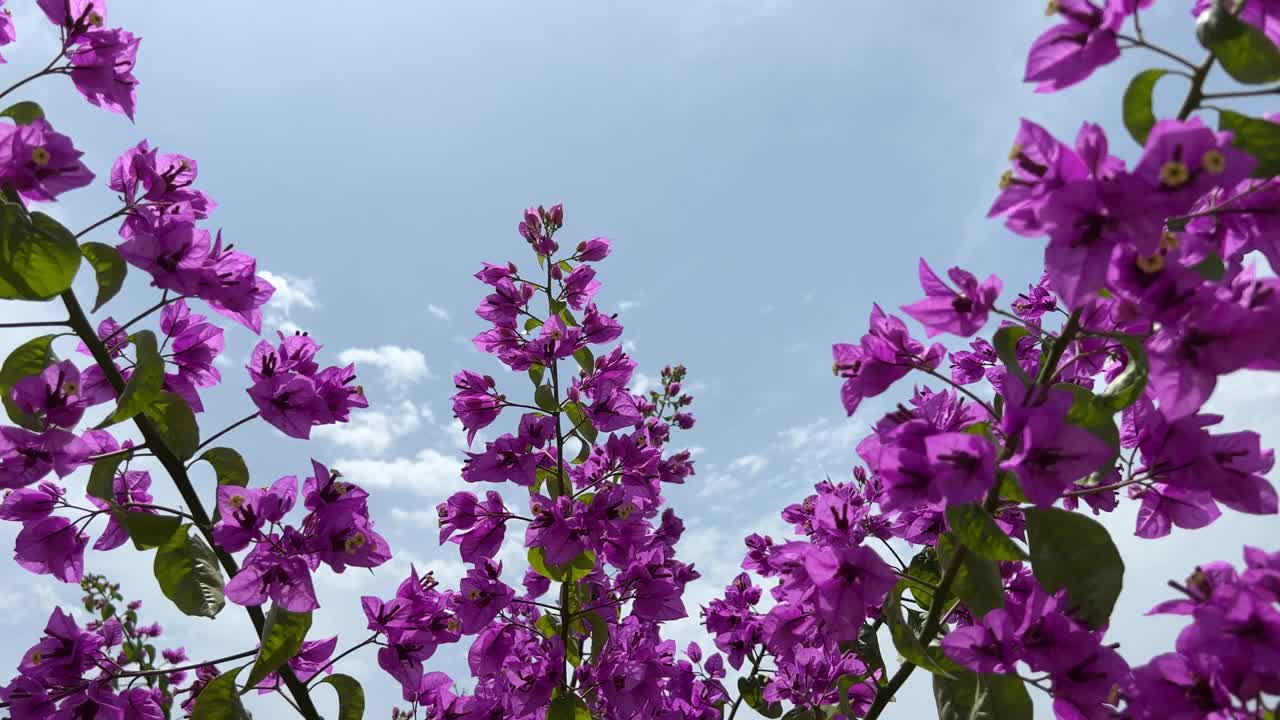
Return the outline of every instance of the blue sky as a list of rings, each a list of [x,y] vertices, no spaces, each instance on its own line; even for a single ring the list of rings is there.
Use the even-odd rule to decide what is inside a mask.
[[[90,107],[61,78],[46,79],[18,96],[39,101],[102,178],[116,155],[140,139],[200,161],[200,186],[221,203],[212,220],[282,286],[268,314],[269,327],[306,328],[326,346],[327,357],[356,358],[374,407],[353,424],[303,444],[256,425],[228,438],[248,456],[256,483],[307,472],[309,456],[328,461],[374,493],[373,512],[399,559],[374,573],[319,574],[321,604],[312,637],[340,632],[351,643],[364,638],[358,595],[389,594],[413,562],[449,581],[462,572],[454,550],[435,545],[434,505],[459,487],[460,437],[449,416],[450,375],[462,367],[499,371],[467,341],[484,326],[472,313],[484,290],[471,276],[482,260],[530,262],[514,226],[528,204],[564,202],[569,239],[612,236],[617,251],[600,267],[601,305],[620,311],[631,351],[649,377],[668,362],[688,365],[699,425],[681,438],[697,449],[698,475],[667,495],[689,528],[679,549],[705,576],[686,596],[694,615],[735,573],[747,532],[783,529],[776,513],[823,477],[846,478],[856,442],[880,414],[910,392],[906,386],[845,419],[830,368],[829,344],[859,338],[874,300],[890,308],[916,299],[915,260],[1002,275],[1010,294],[1037,277],[1042,243],[1014,237],[985,216],[1020,115],[1069,138],[1084,119],[1103,122],[1115,152],[1132,159],[1137,150],[1119,123],[1119,98],[1132,72],[1159,64],[1152,56],[1127,57],[1069,93],[1040,97],[1019,81],[1026,47],[1047,22],[1037,3],[877,3],[842,0],[689,0],[641,3],[501,2],[407,3],[156,3],[114,0],[109,21],[141,35],[137,124]],[[1132,537],[1132,507],[1108,519],[1129,566],[1113,637],[1137,663],[1170,646],[1180,622],[1140,616],[1199,562],[1239,559],[1240,544],[1275,538],[1276,521],[1229,514],[1207,530],[1146,542]],[[213,623],[175,617],[132,549],[89,556],[89,570],[110,573],[195,657],[213,657],[249,647],[246,616],[231,606]],[[74,604],[78,592],[10,566],[0,569],[0,656],[16,659],[35,639],[51,600]],[[1224,381],[1212,402],[1234,428],[1259,427],[1270,445],[1280,438],[1272,413],[1280,380],[1239,374]],[[13,79],[46,63],[57,40],[30,0],[10,0],[20,38],[0,72]],[[242,366],[254,338],[230,329],[225,384],[201,419],[207,434],[250,412]],[[75,230],[115,210],[110,192],[101,184],[65,197],[50,211]],[[1148,35],[1191,49],[1189,4],[1169,0],[1145,17]],[[366,683],[372,717],[386,717],[399,694],[366,653],[343,665]],[[933,712],[926,679],[916,678],[887,717],[912,718]],[[138,274],[110,311],[127,317],[152,301]],[[10,322],[57,311],[7,302],[0,312]],[[435,668],[459,672],[459,653],[441,651]],[[1171,77],[1157,91],[1166,109],[1181,91]],[[682,642],[701,635],[688,621],[673,629]],[[0,346],[9,348],[26,337],[2,330]]]

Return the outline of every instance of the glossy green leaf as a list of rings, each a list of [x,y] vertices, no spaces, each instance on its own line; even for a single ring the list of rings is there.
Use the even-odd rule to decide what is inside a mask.
[[[16,405],[11,396],[12,387],[20,380],[26,377],[38,374],[58,360],[51,347],[55,335],[46,335],[31,339],[14,349],[0,367],[0,391],[4,405],[10,418],[16,425],[37,432],[44,430],[43,422],[38,418],[25,412]]]
[[[946,672],[927,651],[925,647],[912,629],[903,618],[901,604],[901,595],[907,586],[907,582],[900,582],[887,596],[882,611],[885,622],[889,627],[895,648],[904,659],[933,673],[942,673]]]
[[[221,674],[208,683],[197,698],[191,716],[191,720],[252,720],[243,705],[236,684],[236,677],[247,665]]]
[[[1098,400],[1107,408],[1113,412],[1119,412],[1133,405],[1142,395],[1147,383],[1150,369],[1148,357],[1144,344],[1140,339],[1127,337],[1118,339],[1125,349],[1128,359],[1128,363],[1118,376],[1098,395]]]
[[[590,374],[595,370],[595,359],[593,354],[589,347],[584,346],[573,353],[573,358],[576,360],[583,372]]]
[[[115,454],[101,459],[95,462],[90,474],[90,478],[87,487],[87,494],[91,496],[107,502],[115,502],[114,481],[119,467],[129,455],[123,454]]]
[[[131,511],[113,506],[112,515],[126,530],[136,549],[147,550],[165,545],[173,538],[182,522],[178,516],[166,514],[156,514],[138,511]]]
[[[1222,280],[1225,275],[1226,267],[1222,257],[1215,252],[1209,250],[1204,259],[1189,268],[1208,281],[1216,283]],[[1171,221],[1166,223],[1167,227],[1173,224]],[[1182,225],[1185,227],[1185,220]]]
[[[1145,70],[1134,76],[1125,91],[1123,98],[1123,119],[1126,128],[1139,145],[1145,145],[1148,136],[1156,121],[1153,105],[1154,88],[1158,80],[1169,72],[1158,68]]]
[[[973,552],[965,552],[961,558],[959,568],[952,586],[955,594],[976,617],[983,617],[987,613],[1003,605],[1004,596],[1002,579],[996,563]],[[951,534],[942,534],[937,541],[937,552],[940,566],[947,567],[955,556],[959,547]]]
[[[546,720],[591,720],[591,715],[584,701],[575,694],[561,695],[557,690],[557,695],[552,701],[546,713]]]
[[[550,384],[539,386],[535,393],[535,404],[541,409],[549,413],[556,413],[559,409],[555,391]]]
[[[1002,531],[990,514],[975,502],[962,505],[949,505],[946,510],[946,518],[958,540],[976,554],[989,560],[998,561],[1016,561],[1028,559],[1028,555],[1018,544]]]
[[[949,661],[945,661],[952,678],[935,675],[933,679],[933,689],[939,720],[1032,720],[1034,710],[1032,701],[1021,679],[1010,675],[988,674],[976,674]]]
[[[12,118],[17,125],[28,125],[36,121],[45,117],[45,113],[40,105],[32,101],[20,101],[0,112],[0,116]]]
[[[1001,499],[1020,503],[1029,501],[1022,489],[1015,473],[1005,470],[997,470],[998,491]]]
[[[588,622],[590,626],[591,644],[591,654],[593,662],[601,656],[608,641],[610,636],[609,625],[599,613],[593,611],[585,613],[585,618]]]
[[[921,607],[928,609],[932,606],[934,594],[933,588],[920,582],[914,582],[913,579],[922,581],[936,587],[940,577],[940,570],[934,550],[930,547],[925,547],[912,558],[907,570],[910,579],[904,579],[913,598]]]
[[[1059,383],[1054,388],[1070,392],[1073,397],[1073,403],[1067,415],[1068,422],[1087,429],[1108,443],[1118,454],[1120,446],[1120,433],[1115,421],[1115,412],[1107,401],[1102,400],[1088,389],[1073,383]]]
[[[115,247],[95,242],[88,242],[81,245],[81,252],[95,272],[98,290],[93,309],[96,312],[119,292],[123,285],[127,272],[127,265]]]
[[[143,411],[145,415],[160,436],[166,446],[180,459],[185,461],[193,456],[199,445],[199,429],[193,412],[182,397],[167,391],[162,391],[157,399]]]
[[[759,676],[738,677],[738,690],[743,702],[761,715],[767,718],[779,718],[782,714],[782,707],[780,703],[765,701],[762,693],[766,678]]]
[[[1070,605],[1078,615],[1094,628],[1099,628],[1108,622],[1123,585],[1124,563],[1108,532],[1101,524],[1084,514],[1052,508],[1027,508],[1025,512],[1033,573],[1045,590],[1051,594],[1066,587]]]
[[[1022,380],[1024,384],[1030,385],[1032,380],[1021,367],[1017,360],[1017,350],[1018,342],[1030,333],[1024,328],[1011,325],[998,329],[993,338],[993,344],[998,357],[1010,373]]]
[[[163,390],[164,374],[164,361],[159,352],[158,344],[154,333],[148,330],[143,330],[129,337],[136,350],[136,362],[133,371],[120,396],[115,410],[103,421],[102,426],[112,425],[129,419],[142,412],[149,406],[156,402]]]
[[[154,561],[154,572],[163,593],[186,615],[214,618],[225,604],[223,576],[215,554],[200,536],[190,534],[190,526],[182,526],[169,541],[158,549]]]
[[[0,205],[0,299],[49,300],[70,287],[81,260],[80,248],[73,234],[59,223],[43,213],[37,212],[27,213],[22,207],[12,204]]]
[[[232,448],[224,447],[215,447],[207,450],[200,455],[199,459],[208,463],[213,467],[218,485],[233,485],[241,487],[247,487],[250,477],[246,462],[241,454]]]
[[[278,669],[298,653],[312,624],[312,612],[296,613],[287,611],[273,604],[266,616],[260,648],[246,683],[246,688],[252,688],[258,685],[265,677]]]
[[[1219,129],[1233,132],[1232,144],[1256,158],[1258,163],[1252,174],[1254,178],[1270,178],[1280,174],[1280,123],[1261,118],[1250,117],[1231,111],[1225,110],[1219,113]]]
[[[353,677],[343,674],[332,674],[319,682],[329,684],[336,690],[339,701],[339,707],[337,720],[363,720],[365,705],[365,696],[361,684]]]
[[[1236,81],[1251,85],[1280,81],[1280,51],[1261,29],[1241,20],[1221,6],[1211,9],[1205,20],[1197,24],[1197,32],[1203,45],[1213,51],[1223,69]]]
[[[545,372],[545,366],[538,364],[534,364],[529,368],[528,373],[530,379],[535,387],[536,388],[541,385]]]

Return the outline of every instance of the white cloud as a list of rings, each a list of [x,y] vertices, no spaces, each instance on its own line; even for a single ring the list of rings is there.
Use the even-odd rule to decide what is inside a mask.
[[[401,389],[431,376],[423,353],[417,350],[393,345],[383,345],[376,348],[350,348],[342,351],[339,356],[340,362],[372,365],[381,369],[387,383]]]
[[[353,482],[362,486],[413,492],[421,495],[442,499],[447,492],[458,484],[462,463],[458,458],[427,447],[412,457],[401,456],[385,460],[379,459],[340,459],[333,465]]]
[[[299,327],[293,320],[293,312],[295,308],[310,310],[317,308],[315,282],[311,279],[284,273],[277,274],[266,270],[260,270],[259,274],[276,288],[266,307],[264,324],[269,327],[274,327],[287,334],[297,331]]]
[[[639,300],[622,300],[617,303],[617,308],[622,312],[626,312],[643,305]]]
[[[450,313],[444,308],[435,304],[428,304],[426,308],[429,313],[439,319],[446,322],[450,320]]]
[[[318,437],[362,455],[379,455],[388,450],[397,438],[416,432],[421,426],[424,419],[430,422],[430,414],[424,412],[407,399],[385,410],[366,410],[353,414],[351,422],[317,427],[312,432]]]
[[[658,383],[657,379],[642,372],[638,372],[633,375],[630,385],[631,392],[637,395],[643,396],[647,396],[650,391],[658,388]]]
[[[737,458],[730,463],[729,468],[730,471],[738,470],[743,471],[748,475],[753,475],[757,474],[768,464],[768,460],[765,456],[757,454],[749,454]]]

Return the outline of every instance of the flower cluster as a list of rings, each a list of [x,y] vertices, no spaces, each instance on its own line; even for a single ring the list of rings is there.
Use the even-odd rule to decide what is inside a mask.
[[[349,567],[374,568],[391,558],[389,545],[374,529],[368,511],[366,491],[341,479],[341,475],[312,460],[314,475],[306,478],[302,487],[303,505],[308,512],[299,527],[281,524],[298,499],[298,477],[285,475],[267,489],[223,485],[218,488],[217,506],[221,517],[213,529],[213,539],[224,550],[235,553],[253,545],[240,570],[226,586],[226,598],[245,606],[263,605],[269,598],[276,606],[297,614],[319,608],[310,573],[323,563],[339,574]]]
[[[264,420],[291,437],[309,439],[311,427],[349,421],[351,409],[369,407],[362,386],[353,385],[356,377],[354,363],[343,367],[331,366],[321,369],[314,359],[320,348],[308,335],[299,332],[289,337],[280,332],[280,341],[277,347],[264,340],[255,346],[247,369],[253,384],[247,391]]]
[[[1261,696],[1280,694],[1280,552],[1270,553],[1248,545],[1244,550],[1245,571],[1239,572],[1228,562],[1215,562],[1196,569],[1184,586],[1174,583],[1186,597],[1161,603],[1150,612],[1190,616],[1191,623],[1178,634],[1175,652],[1159,655],[1143,666],[1135,668],[1125,688],[1135,720],[1168,717],[1251,717],[1267,712]]]
[[[482,451],[468,453],[462,480],[523,488],[521,506],[498,490],[456,492],[439,506],[440,542],[454,542],[470,568],[457,589],[440,589],[432,576],[413,574],[390,600],[364,598],[369,628],[387,641],[378,663],[401,683],[405,700],[428,717],[486,716],[536,719],[551,703],[580,708],[599,717],[716,717],[728,696],[720,682],[725,664],[718,653],[705,658],[695,644],[679,659],[673,642],[661,639],[660,624],[687,616],[681,594],[698,572],[676,559],[675,546],[684,529],[679,517],[663,506],[662,483],[683,483],[694,471],[689,452],[666,453],[672,427],[692,428],[691,396],[682,389],[687,370],[670,366],[661,372],[661,387],[644,398],[628,390],[636,365],[619,345],[597,355],[592,346],[613,343],[623,331],[615,316],[603,313],[592,300],[600,287],[593,264],[609,255],[610,242],[602,237],[582,242],[566,258],[555,257],[564,210],[557,206],[528,210],[518,229],[535,253],[542,274],[535,279],[513,264],[487,265],[475,276],[492,289],[475,312],[492,326],[475,338],[475,345],[534,382],[531,402],[511,401],[493,377],[466,370],[455,375],[454,411],[472,441],[510,408],[524,409],[514,431],[484,442]],[[476,685],[469,695],[456,695],[449,677],[426,671],[424,663],[440,645],[457,641],[474,635],[467,659]],[[524,524],[522,539],[531,565],[516,590],[498,561],[512,523]],[[571,375],[562,361],[573,358],[579,370]]]
[[[119,584],[111,583],[101,576],[89,575],[82,580],[84,610],[97,617],[81,627],[72,615],[56,607],[46,625],[42,639],[24,654],[15,679],[0,689],[0,696],[13,720],[42,720],[52,717],[80,718],[107,717],[128,720],[157,720],[167,716],[189,675],[181,664],[187,660],[183,648],[163,649],[159,654],[164,663],[157,665],[157,648],[151,641],[163,634],[159,624],[139,625],[140,601],[131,601],[122,609],[115,604],[123,601]]]

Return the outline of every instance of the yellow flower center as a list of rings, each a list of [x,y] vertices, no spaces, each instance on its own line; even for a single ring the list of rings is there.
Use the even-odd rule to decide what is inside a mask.
[[[354,554],[366,544],[366,536],[361,532],[357,532],[346,538],[344,545],[345,552],[350,555]]]
[[[32,150],[31,157],[32,162],[36,165],[42,167],[46,166],[50,162],[51,158],[50,154],[44,147],[37,147]]]
[[[1012,147],[1007,158],[1011,161],[1017,160],[1021,155],[1023,151],[1023,147],[1021,144],[1015,143]]]
[[[473,588],[467,592],[467,596],[470,600],[474,601],[480,599],[481,593],[479,589]]]
[[[1148,256],[1138,256],[1136,263],[1139,268],[1144,272],[1151,274],[1161,271],[1165,264],[1165,260],[1162,254],[1156,254]]]
[[[240,495],[232,495],[228,501],[231,506],[238,509],[244,506],[245,502],[244,496]]]
[[[86,20],[89,25],[95,27],[101,27],[104,23],[104,19],[101,14],[95,11],[91,11],[87,16]]]
[[[1005,190],[1011,185],[1014,178],[1013,172],[1010,170],[1006,170],[1000,177],[998,185],[1000,190]]]
[[[1203,154],[1202,159],[1202,167],[1209,173],[1213,175],[1219,175],[1225,170],[1226,164],[1225,158],[1219,150],[1215,149],[1210,149]]]
[[[1045,12],[1045,16],[1053,16],[1059,12],[1059,4],[1058,0],[1049,0],[1046,7]]]
[[[455,618],[450,618],[446,623],[446,627],[452,632],[460,632],[460,622]]]
[[[70,382],[63,384],[62,389],[63,393],[67,395],[71,395],[75,394],[78,390],[78,384]]]
[[[351,484],[340,482],[334,482],[332,486],[333,493],[339,496],[344,495],[349,492],[352,488]]]
[[[1180,242],[1177,236],[1171,232],[1166,231],[1162,233],[1160,244],[1160,248],[1167,251],[1179,248]]]
[[[31,653],[31,661],[33,665],[40,665],[43,660],[42,652],[36,651]]]
[[[1186,164],[1176,160],[1164,163],[1160,170],[1160,179],[1163,184],[1170,187],[1178,187],[1186,183],[1189,178],[1189,170]]]

